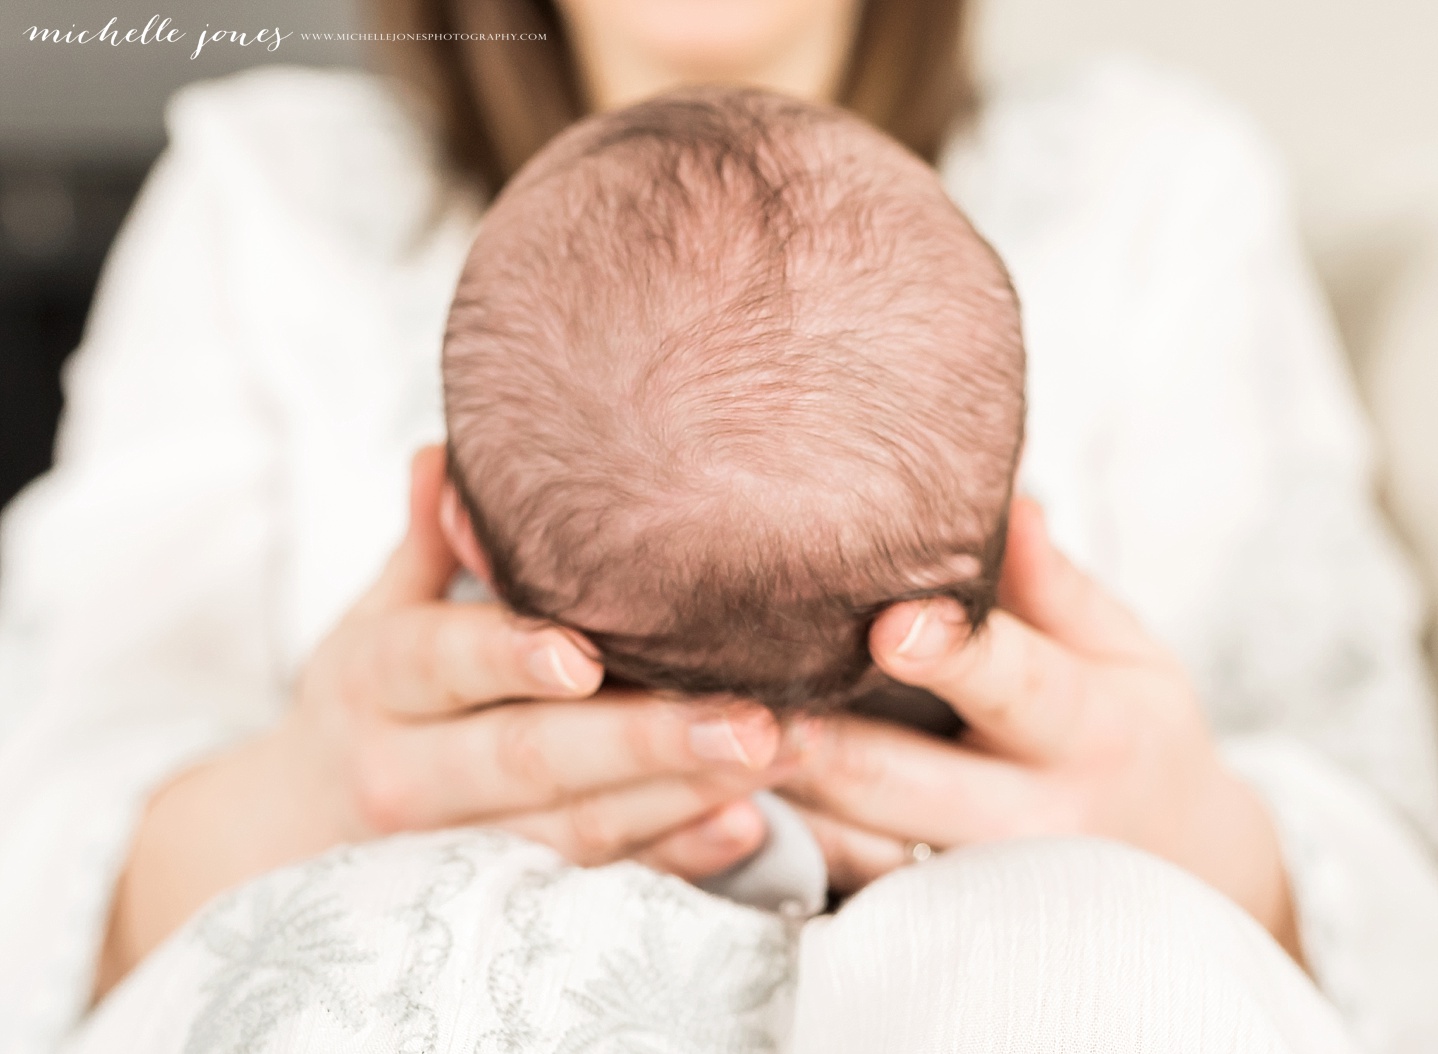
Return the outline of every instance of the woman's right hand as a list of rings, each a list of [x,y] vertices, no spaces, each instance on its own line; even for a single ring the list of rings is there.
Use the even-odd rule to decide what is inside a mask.
[[[693,879],[720,871],[751,853],[764,838],[764,823],[747,795],[784,777],[790,770],[779,727],[766,709],[750,704],[713,705],[606,691],[596,695],[603,672],[575,637],[556,627],[522,622],[498,604],[455,604],[442,599],[457,566],[439,528],[438,505],[444,474],[440,448],[426,448],[414,458],[410,529],[377,582],[318,648],[300,678],[294,707],[273,731],[183,773],[154,796],[145,813],[117,892],[96,991],[102,993],[216,892],[269,870],[347,843],[404,831],[473,824],[498,826],[550,845],[575,863],[598,864],[628,856]]]
[[[307,782],[296,798],[310,803],[331,842],[361,840],[383,834],[476,823],[501,826],[552,846],[576,864],[598,864],[639,853],[664,868],[695,878],[724,868],[752,849],[763,836],[762,822],[745,800],[680,843],[649,844],[763,785],[780,745],[779,728],[768,710],[756,705],[712,706],[609,691],[596,695],[603,673],[580,639],[557,627],[521,621],[499,603],[455,604],[440,599],[457,566],[437,524],[444,463],[440,448],[428,448],[415,458],[410,531],[377,583],[319,647],[301,678],[296,708],[276,734],[290,754],[289,769]],[[523,706],[491,705],[522,698]]]

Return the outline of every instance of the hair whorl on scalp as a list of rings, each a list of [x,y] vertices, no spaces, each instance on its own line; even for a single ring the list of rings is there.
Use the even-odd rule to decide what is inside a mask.
[[[711,89],[677,94],[583,122],[548,146],[514,179],[487,216],[458,285],[445,344],[444,374],[453,479],[465,497],[499,594],[518,611],[580,628],[596,643],[611,674],[655,688],[742,694],[779,707],[820,706],[843,699],[869,668],[866,630],[882,604],[903,597],[947,593],[960,599],[977,625],[992,604],[1023,417],[1023,356],[1016,301],[1001,263],[947,198],[927,165],[843,112],[753,91]]]

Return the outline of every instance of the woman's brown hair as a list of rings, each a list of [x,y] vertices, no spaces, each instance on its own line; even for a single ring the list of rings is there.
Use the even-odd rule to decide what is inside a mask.
[[[390,59],[400,75],[412,83],[434,111],[449,161],[463,175],[493,194],[550,138],[586,113],[576,61],[554,0],[375,0],[380,31],[406,38],[389,41]],[[934,161],[952,124],[974,106],[975,92],[967,44],[966,0],[865,0],[837,100],[930,161]],[[508,35],[484,41],[454,39],[457,34]]]

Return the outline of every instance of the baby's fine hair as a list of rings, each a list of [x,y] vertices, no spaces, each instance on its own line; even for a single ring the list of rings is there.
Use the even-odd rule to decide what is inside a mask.
[[[498,594],[519,613],[574,627],[594,642],[610,675],[650,688],[749,696],[779,709],[838,706],[871,668],[866,636],[876,614],[894,600],[934,595],[956,597],[977,629],[993,603],[1024,416],[1024,356],[1016,298],[1001,262],[951,202],[932,169],[848,113],[753,90],[689,90],[585,120],[557,138],[519,173],[487,213],[458,284],[443,351],[451,478],[463,497]]]

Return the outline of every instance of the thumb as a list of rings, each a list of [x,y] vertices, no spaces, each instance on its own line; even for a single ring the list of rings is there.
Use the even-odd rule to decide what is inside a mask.
[[[999,603],[1003,608],[1064,645],[1089,655],[1122,658],[1149,656],[1159,650],[1155,642],[1131,612],[1055,547],[1049,535],[1042,508],[1031,498],[1016,495],[1010,509],[1008,538],[999,586]]]
[[[412,460],[408,527],[405,535],[391,556],[375,584],[355,609],[374,612],[435,600],[443,596],[458,567],[458,561],[444,536],[440,523],[440,497],[446,476],[446,456],[442,445],[429,445],[416,452]]]

